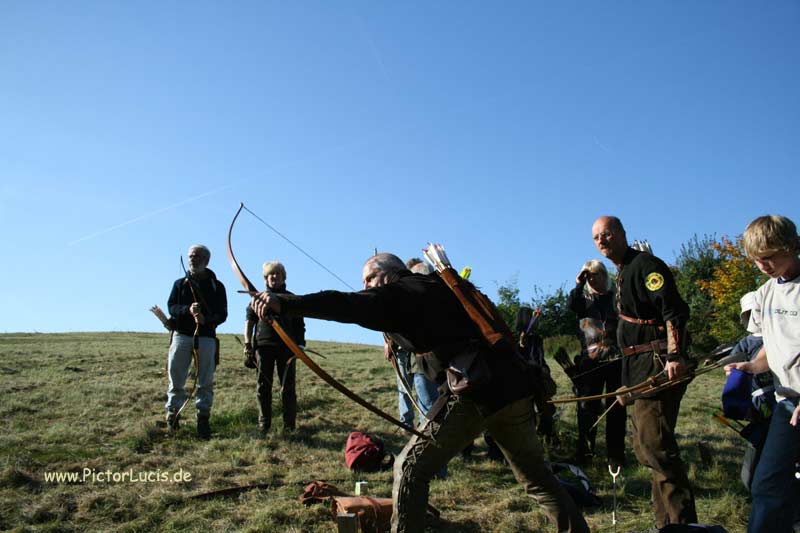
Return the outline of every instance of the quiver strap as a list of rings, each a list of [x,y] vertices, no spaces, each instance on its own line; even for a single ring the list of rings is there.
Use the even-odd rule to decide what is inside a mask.
[[[475,288],[472,284],[465,280],[450,266],[438,272],[439,276],[453,292],[462,304],[471,319],[479,329],[482,337],[491,348],[497,347],[500,343],[505,342],[512,346],[514,345],[513,334],[499,313],[497,309],[486,296]]]
[[[506,347],[513,354],[512,361],[517,364],[520,369],[528,373],[532,381],[532,389],[534,400],[542,413],[551,409],[546,402],[556,394],[556,384],[550,375],[549,368],[536,364],[529,364],[520,354],[513,334],[494,304],[470,282],[462,278],[450,266],[437,271],[439,275],[457,297],[473,322],[479,329],[483,339],[493,351],[502,353]]]

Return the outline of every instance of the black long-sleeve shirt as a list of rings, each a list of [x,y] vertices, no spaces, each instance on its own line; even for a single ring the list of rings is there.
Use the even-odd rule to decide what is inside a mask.
[[[685,328],[689,318],[689,307],[679,294],[673,275],[668,266],[660,259],[648,253],[628,248],[623,258],[617,279],[619,313],[632,318],[657,321],[654,325],[631,323],[620,318],[617,328],[617,340],[620,348],[642,344],[658,340],[667,340],[666,322],[670,322],[675,331],[681,336],[685,335]],[[623,385],[635,385],[662,370],[654,361],[652,352],[623,358]],[[681,338],[679,344],[684,346],[686,339]]]
[[[489,366],[491,378],[485,386],[467,394],[478,406],[484,414],[489,414],[517,400],[531,395],[531,377],[517,366],[513,352],[493,351],[480,340],[480,333],[453,292],[436,276],[429,276],[402,271],[392,277],[387,285],[352,293],[326,291],[305,295],[278,295],[283,313],[346,323],[355,323],[372,330],[399,334],[411,344],[403,347],[416,353],[431,352],[444,367],[453,356],[470,344],[479,343],[480,354]]]
[[[206,269],[209,276],[202,280],[192,279],[194,290],[197,295],[197,303],[201,303],[201,311],[205,319],[205,324],[200,325],[197,335],[207,337],[215,337],[216,327],[227,319],[227,299],[225,287],[216,277],[213,271]],[[195,302],[189,283],[189,278],[185,277],[179,279],[174,282],[168,301],[168,309],[176,324],[176,331],[186,335],[193,335],[196,327],[194,318],[189,311],[191,304]]]

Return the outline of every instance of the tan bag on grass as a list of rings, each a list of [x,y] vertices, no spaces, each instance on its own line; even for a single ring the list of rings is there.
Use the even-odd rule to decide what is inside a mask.
[[[357,515],[359,523],[359,530],[364,533],[389,531],[393,507],[391,498],[375,498],[364,496],[347,497],[345,496],[339,497],[337,496],[332,498],[332,511],[335,518],[338,513],[352,513]]]
[[[393,507],[392,498],[374,498],[365,496],[343,497],[335,496],[331,498],[333,515],[335,520],[337,513],[350,513],[358,515],[359,529],[362,533],[381,533],[390,530]],[[429,521],[440,517],[440,511],[428,503],[427,508],[427,517]]]

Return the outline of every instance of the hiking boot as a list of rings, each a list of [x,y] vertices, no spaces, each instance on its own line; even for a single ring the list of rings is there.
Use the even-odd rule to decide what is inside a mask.
[[[211,438],[211,431],[209,419],[210,419],[210,415],[206,414],[206,415],[197,414],[197,434],[200,439],[207,440]]]
[[[168,412],[166,420],[167,426],[167,435],[173,435],[178,431],[179,427],[179,419],[180,421],[179,415],[175,412]]]

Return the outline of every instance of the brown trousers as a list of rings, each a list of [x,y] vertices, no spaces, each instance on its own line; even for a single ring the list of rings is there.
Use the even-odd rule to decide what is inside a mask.
[[[686,384],[668,389],[651,398],[637,399],[633,405],[631,416],[634,438],[634,451],[638,461],[652,470],[652,499],[657,525],[660,529],[668,524],[684,524],[697,522],[697,518],[693,493],[674,433],[681,401],[686,389]]]
[[[394,471],[392,533],[423,532],[431,478],[444,467],[451,458],[462,450],[487,428],[509,463],[514,475],[524,489],[543,509],[558,532],[588,533],[589,529],[579,509],[546,465],[535,427],[533,402],[530,398],[518,400],[486,418],[481,415],[475,403],[466,397],[442,395],[430,412],[434,419],[428,421],[420,428],[425,434],[433,436],[435,440],[425,440],[413,435],[395,462]]]

